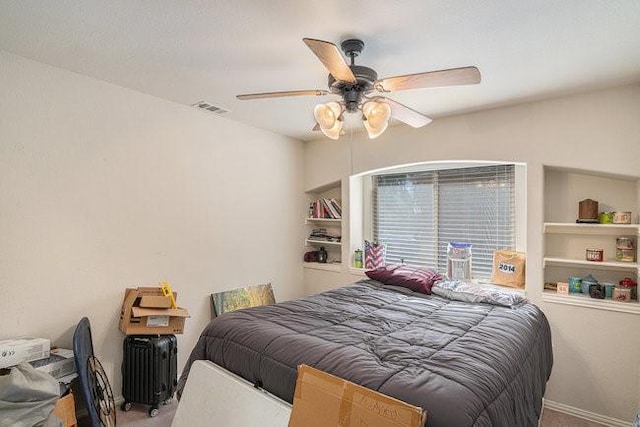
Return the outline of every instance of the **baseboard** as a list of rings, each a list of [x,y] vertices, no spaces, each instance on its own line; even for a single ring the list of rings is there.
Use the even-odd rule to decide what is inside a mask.
[[[564,404],[544,399],[544,408],[567,414],[579,418],[613,427],[629,427],[631,421],[625,421],[591,412]]]

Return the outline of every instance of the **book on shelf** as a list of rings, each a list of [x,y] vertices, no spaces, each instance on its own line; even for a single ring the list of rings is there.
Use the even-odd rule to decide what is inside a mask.
[[[340,205],[334,198],[330,199],[330,202],[336,211],[337,213],[337,218],[341,218],[342,212],[341,206]]]
[[[334,199],[329,199],[323,198],[310,202],[309,209],[309,218],[328,219],[341,219],[342,210],[339,203]]]
[[[340,219],[341,217],[340,213],[336,210],[334,204],[328,199],[322,199],[322,202],[326,209],[332,219]]]

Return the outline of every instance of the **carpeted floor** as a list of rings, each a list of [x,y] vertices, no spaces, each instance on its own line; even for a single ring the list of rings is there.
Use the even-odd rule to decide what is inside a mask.
[[[178,405],[178,400],[174,398],[168,403],[166,405],[160,406],[158,416],[151,418],[148,413],[150,406],[138,404],[132,404],[131,410],[127,412],[122,411],[119,407],[116,415],[117,425],[118,427],[122,426],[141,427],[170,427],[176,410]]]
[[[117,426],[122,427],[170,427],[178,404],[178,400],[174,399],[170,403],[161,407],[158,416],[151,418],[148,415],[148,406],[133,404],[132,409],[128,412],[124,412],[118,409],[117,416]],[[555,411],[548,409],[544,410],[541,427],[602,427],[601,424],[591,422]],[[79,427],[82,427],[81,422]]]

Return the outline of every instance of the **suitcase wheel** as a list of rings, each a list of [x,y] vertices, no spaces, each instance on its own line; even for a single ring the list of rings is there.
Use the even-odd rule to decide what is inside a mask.
[[[149,409],[149,416],[152,417],[156,417],[159,413],[159,409],[155,407],[153,407]]]
[[[127,412],[131,410],[132,404],[130,402],[126,402],[126,401],[122,403],[121,408],[123,411]]]

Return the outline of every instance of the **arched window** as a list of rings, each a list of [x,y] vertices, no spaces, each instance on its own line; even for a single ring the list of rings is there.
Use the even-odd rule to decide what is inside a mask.
[[[473,256],[473,278],[490,278],[493,262],[493,251],[497,249],[516,249],[516,221],[517,217],[516,200],[516,168],[514,164],[453,165],[431,164],[422,168],[388,169],[382,172],[366,175],[370,180],[370,201],[365,202],[365,223],[369,224],[365,237],[386,244],[386,263],[400,263],[433,268],[445,273],[447,246],[450,241],[471,243]]]

